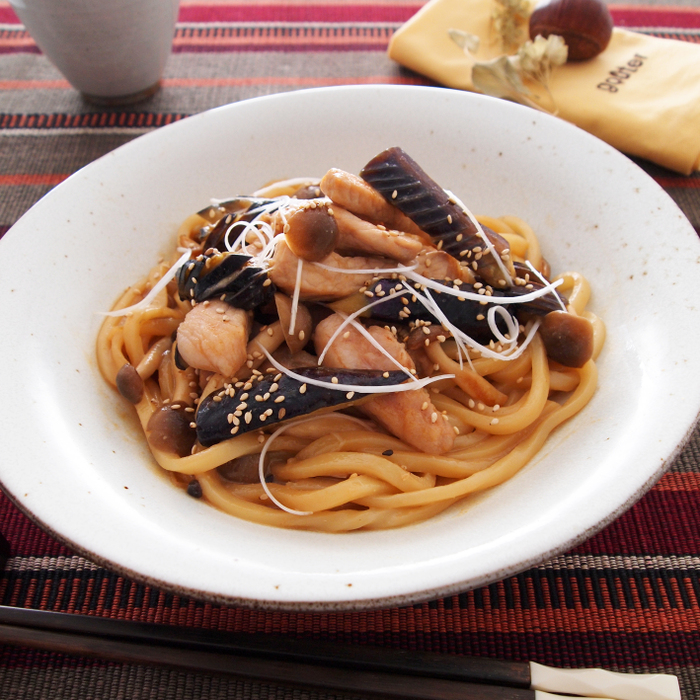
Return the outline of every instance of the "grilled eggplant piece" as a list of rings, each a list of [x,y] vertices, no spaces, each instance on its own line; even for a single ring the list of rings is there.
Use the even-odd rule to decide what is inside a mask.
[[[195,259],[184,264],[177,273],[178,292],[182,300],[190,299],[198,303],[213,298],[221,298],[232,306],[245,310],[252,310],[273,300],[275,289],[267,270],[250,264],[252,257],[241,254],[215,252],[202,254]]]
[[[509,286],[501,268],[494,259],[477,226],[454,198],[437,184],[411,157],[397,146],[383,151],[365,165],[360,174],[362,178],[380,192],[386,201],[394,205],[432,238],[433,242],[462,262],[468,263],[471,269],[488,284],[499,289]],[[504,239],[487,227],[481,228],[508,271],[512,275],[512,264],[507,253],[508,245]]]
[[[368,286],[368,290],[372,292],[374,299],[381,297],[385,299],[384,303],[376,304],[368,310],[369,317],[391,323],[407,323],[418,321],[427,321],[440,325],[441,321],[426,308],[411,291],[395,280],[381,279]],[[490,303],[486,294],[480,295],[482,301],[475,301],[447,293],[429,290],[435,303],[453,325],[479,343],[486,344],[494,338],[487,320],[488,310],[497,304]],[[523,313],[541,316],[560,309],[560,301],[551,294],[547,294],[532,301],[520,304],[505,305],[506,310],[515,315]],[[489,290],[492,297],[521,296],[543,286],[540,282],[533,281],[530,288],[515,286],[505,290]],[[458,289],[466,293],[478,294],[480,290],[469,284],[461,284]],[[497,318],[501,332],[507,332],[506,328],[502,321]],[[434,280],[443,284],[444,281]],[[422,290],[415,293],[423,294]],[[483,284],[480,289],[484,290]]]
[[[287,198],[274,199],[245,196],[240,196],[217,203],[198,212],[199,216],[207,220],[213,226],[203,228],[203,236],[204,240],[203,249],[207,250],[213,248],[221,252],[228,250],[226,236],[231,226],[237,223],[251,222],[261,215],[267,213],[271,213],[285,202]],[[233,243],[237,236],[235,229],[229,236],[228,243]]]
[[[322,381],[328,383],[328,388],[300,381],[281,373],[262,375],[253,378],[232,393],[223,390],[215,394],[211,394],[201,401],[196,415],[197,437],[201,445],[210,446],[244,433],[265,428],[283,421],[306,416],[341,405],[346,406],[367,398],[368,394],[334,389],[334,377],[339,384],[358,386],[382,386],[398,384],[406,380],[406,375],[403,371],[359,370],[314,367],[296,369],[295,373],[306,378]]]

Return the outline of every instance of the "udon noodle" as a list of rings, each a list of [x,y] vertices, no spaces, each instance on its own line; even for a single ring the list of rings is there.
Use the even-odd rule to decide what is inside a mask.
[[[390,149],[369,163],[360,177],[332,169],[322,180],[300,179],[275,183],[246,196],[215,203],[182,222],[170,258],[155,265],[146,278],[126,289],[106,317],[97,338],[97,356],[103,377],[133,403],[155,461],[187,492],[234,516],[266,525],[337,532],[397,527],[430,518],[469,496],[507,481],[528,463],[556,428],[582,410],[596,390],[596,360],[604,341],[604,323],[588,309],[590,287],[582,273],[566,271],[552,278],[533,228],[515,216],[474,216],[451,192],[439,190],[411,160],[398,165],[433,197],[428,206],[448,232],[437,230],[404,202],[402,184],[385,186],[382,167],[395,165],[401,149]]]

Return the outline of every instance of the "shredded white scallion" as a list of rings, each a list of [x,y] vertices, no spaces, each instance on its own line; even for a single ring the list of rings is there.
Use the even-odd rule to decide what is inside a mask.
[[[493,359],[512,360],[520,356],[532,340],[534,333],[529,334],[520,346],[503,351],[497,352],[479,343],[453,324],[435,302],[435,301],[426,288],[424,296],[404,283],[408,291],[434,316],[439,320],[442,325],[453,337],[459,346],[460,342],[479,352],[483,357],[488,357]],[[536,329],[539,325],[539,320],[533,324]],[[464,351],[469,360],[469,355]],[[483,295],[479,299],[484,300]]]
[[[414,382],[408,382],[397,384],[375,386],[335,383],[314,379],[297,373],[281,364],[270,354],[268,350],[258,343],[258,347],[265,354],[271,365],[279,371],[300,382],[329,389],[347,392],[351,391],[357,393],[370,394],[393,393],[416,390],[438,381],[455,378],[453,373],[418,379]]]
[[[282,510],[293,515],[310,515],[314,511],[301,511],[290,508],[281,503],[272,493],[267,484],[265,477],[265,472],[264,463],[265,457],[274,439],[290,428],[316,420],[312,417],[308,417],[290,422],[280,427],[271,434],[266,441],[260,453],[258,467],[258,475],[262,487],[269,499]],[[365,430],[374,431],[374,428],[368,423],[353,416],[345,415],[344,417],[351,421],[356,423]]]
[[[354,312],[345,318],[340,325],[332,335],[318,359],[318,364],[322,365],[328,350],[334,341],[347,326],[348,325],[359,316],[374,306],[385,302],[393,298],[392,296],[387,296],[378,298]]]
[[[523,304],[544,296],[550,293],[563,283],[562,278],[553,283],[545,282],[545,286],[540,289],[525,294],[513,296],[491,296],[469,292],[460,288],[456,288],[441,283],[414,272],[406,272],[405,276],[423,286],[439,292],[462,298],[480,302],[486,300],[491,304],[505,305],[510,304]]]
[[[395,365],[399,370],[404,372],[411,380],[418,381],[417,377],[411,373],[410,369],[404,366],[385,349],[360,323],[353,319],[350,324],[359,331],[375,348]]]
[[[154,299],[160,292],[176,275],[181,266],[191,258],[192,249],[187,249],[176,262],[159,280],[142,300],[131,306],[112,311],[104,312],[100,312],[101,315],[113,317],[123,316],[128,314],[148,307]],[[183,249],[178,248],[178,253]]]
[[[512,345],[516,343],[519,332],[519,327],[517,322],[505,308],[500,306],[491,306],[487,314],[487,322],[492,333],[498,341],[506,345]],[[504,336],[498,327],[496,317],[497,313],[504,321],[508,329],[508,337]]]
[[[277,506],[281,509],[290,514],[303,516],[312,514],[314,511],[301,511],[290,508],[281,503],[272,493],[267,484],[265,477],[265,470],[264,465],[265,457],[273,440],[291,427],[305,423],[314,420],[313,417],[290,422],[280,427],[271,434],[263,446],[259,456],[258,473],[259,479],[262,487],[269,499]]]
[[[301,282],[303,270],[303,258],[298,259],[294,290],[292,300],[290,318],[290,324],[288,333],[293,336],[295,331],[296,318],[298,310],[299,303]]]
[[[536,277],[545,285],[549,284],[545,277],[534,267],[530,260],[525,260],[526,264]],[[564,312],[567,312],[567,309],[560,296],[552,290],[552,294],[555,298]]]
[[[477,233],[484,242],[503,275],[508,285],[512,286],[513,281],[508,270],[495,249],[492,243],[484,231],[481,225],[473,214],[460,199],[449,190],[445,190],[449,197],[455,201],[477,229]]]
[[[470,366],[473,368],[467,345],[473,347],[479,345],[471,337],[460,331],[453,325],[444,313],[439,307],[430,293],[426,288],[424,296],[405,283],[404,285],[409,292],[415,296],[417,301],[421,303],[440,323],[442,327],[450,333],[456,342],[459,354],[460,364],[460,368],[463,368],[463,362],[462,357],[465,356]]]
[[[396,273],[401,274],[415,270],[417,265],[406,266],[402,265],[392,268],[375,268],[363,269],[341,268],[324,264],[319,262],[312,262],[313,265],[328,271],[344,274],[363,274],[367,275],[388,274]]]

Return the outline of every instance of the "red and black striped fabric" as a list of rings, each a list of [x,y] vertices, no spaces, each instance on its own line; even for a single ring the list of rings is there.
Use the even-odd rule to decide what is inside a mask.
[[[700,697],[700,430],[696,432],[670,470],[640,502],[595,536],[568,553],[518,575],[475,591],[414,606],[365,612],[331,613],[270,612],[214,605],[180,597],[122,577],[81,558],[40,530],[0,492],[0,527],[13,549],[0,580],[0,604],[185,626],[328,639],[349,643],[535,661],[558,666],[600,666],[623,671],[674,673],[680,677],[684,700]],[[365,83],[430,84],[427,80],[396,65],[385,56],[391,32],[420,8],[421,3],[398,0],[344,2],[327,0],[293,0],[262,2],[183,0],[173,49],[160,92],[148,101],[123,110],[104,110],[86,105],[37,48],[6,2],[0,1],[0,237],[38,198],[79,168],[138,135],[209,108],[258,95],[316,86]],[[105,699],[283,698],[332,696],[169,669],[115,663],[0,646],[0,698]],[[615,24],[664,37],[700,43],[700,7],[613,6]],[[672,196],[700,234],[700,173],[687,178],[642,161],[638,162]]]

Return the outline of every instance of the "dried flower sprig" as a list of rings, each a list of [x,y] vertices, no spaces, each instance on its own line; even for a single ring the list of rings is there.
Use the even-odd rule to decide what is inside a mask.
[[[496,0],[491,16],[493,28],[500,38],[505,53],[511,53],[522,41],[524,29],[527,27],[532,8],[529,0]]]
[[[541,35],[537,36],[534,41],[527,41],[519,50],[517,54],[522,72],[527,77],[543,85],[548,92],[549,78],[554,67],[565,64],[568,57],[568,48],[561,36],[552,34],[545,38]]]
[[[541,85],[550,97],[549,82],[552,71],[556,66],[563,65],[567,59],[568,49],[562,38],[557,35],[551,35],[547,38],[538,35],[535,40],[525,42],[515,55],[502,55],[488,61],[476,61],[472,68],[472,83],[475,89],[487,95],[510,100],[543,111],[548,111],[532,99],[533,94],[524,83],[528,80]],[[450,36],[462,49],[468,55],[473,53],[465,39],[455,35],[455,30],[450,30]]]
[[[457,29],[451,28],[447,30],[450,37],[466,54],[476,54],[480,45],[480,37],[476,35]]]

